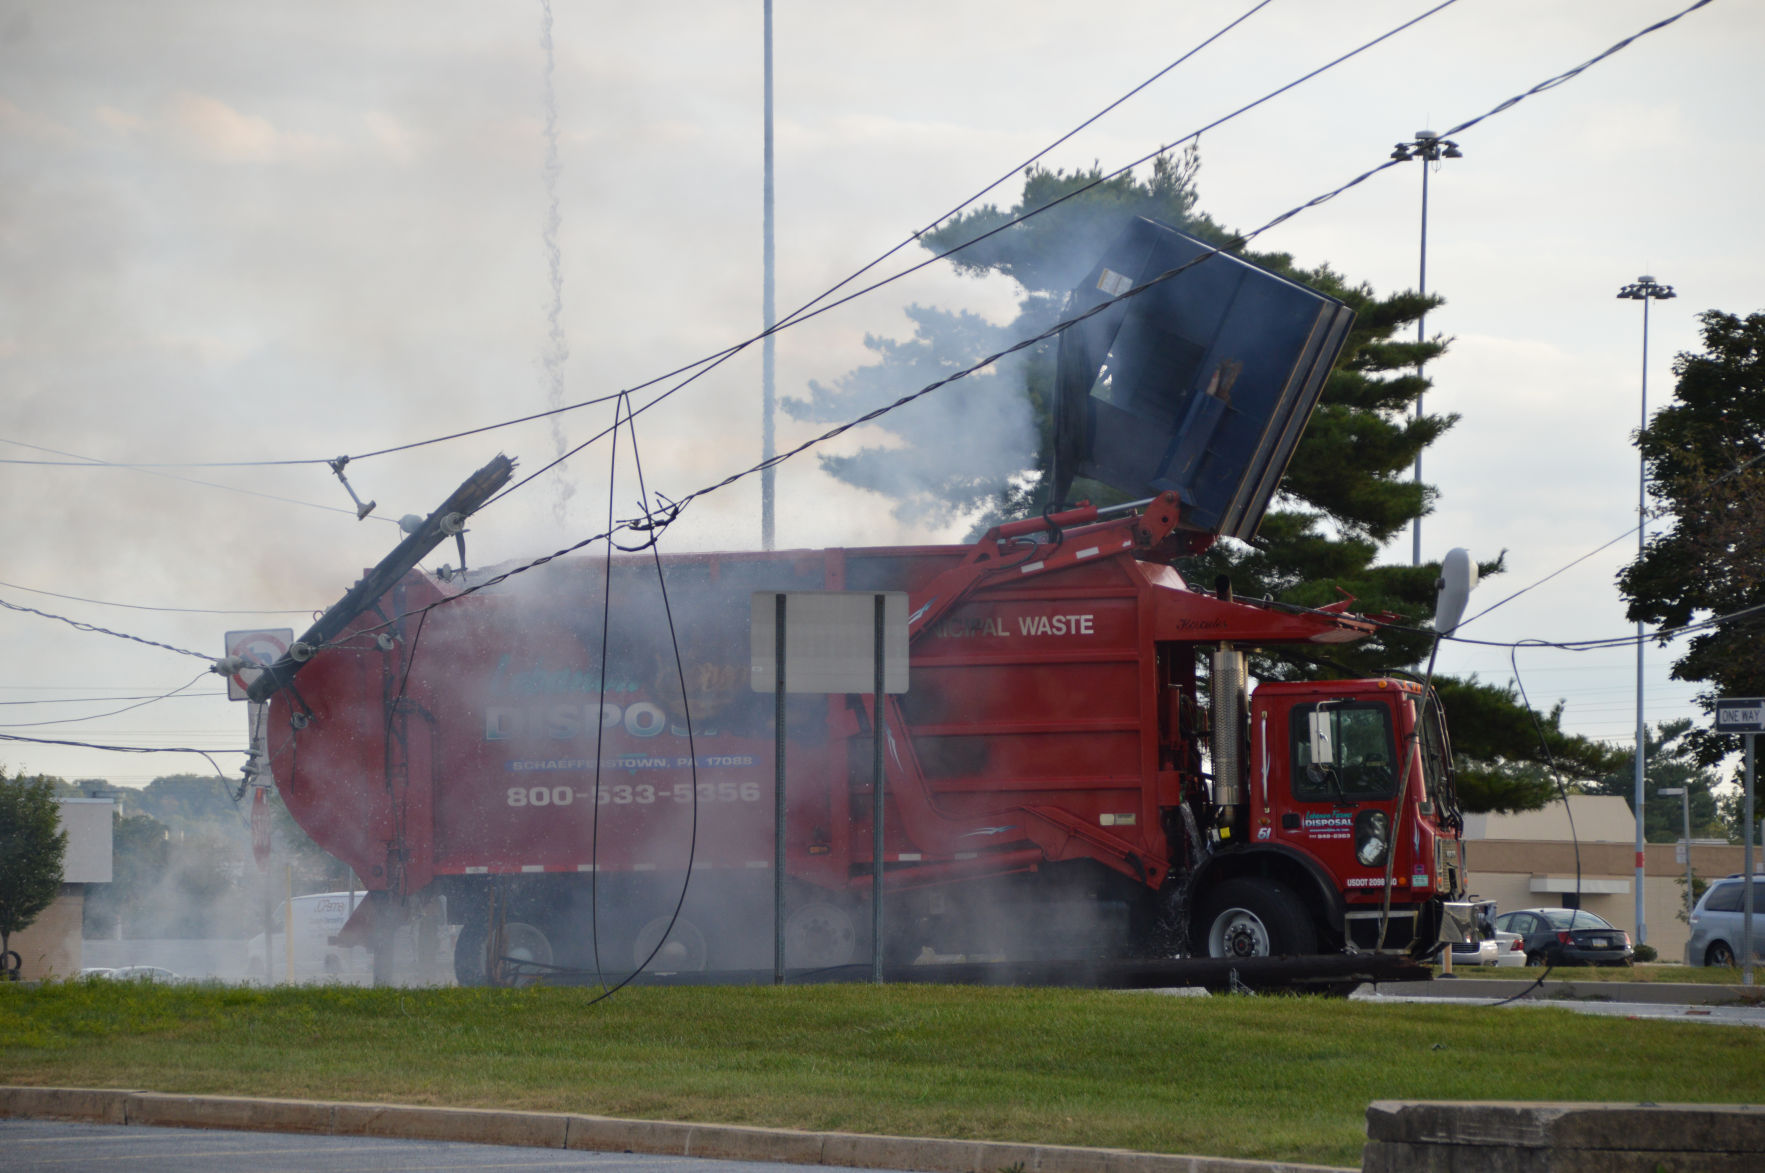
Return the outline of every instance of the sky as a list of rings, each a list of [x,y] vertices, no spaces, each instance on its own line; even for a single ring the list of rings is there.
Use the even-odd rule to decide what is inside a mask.
[[[536,422],[381,456],[363,455],[633,389],[751,336],[761,322],[762,4],[717,0],[552,6],[550,91],[541,3],[34,3],[0,2],[0,461],[0,600],[122,633],[122,638],[0,609],[0,733],[117,746],[206,748],[236,778],[247,720],[206,667],[230,630],[304,626],[395,544],[399,515],[424,513],[500,450],[530,473],[609,425],[610,402]],[[1453,137],[1463,151],[1429,178],[1428,289],[1447,298],[1427,326],[1451,340],[1426,407],[1461,417],[1423,465],[1441,500],[1421,531],[1426,560],[1458,545],[1507,565],[1472,596],[1472,613],[1562,570],[1461,633],[1494,644],[1621,637],[1630,631],[1612,577],[1635,551],[1643,321],[1617,289],[1647,273],[1679,293],[1650,307],[1648,406],[1671,396],[1673,355],[1698,346],[1698,313],[1765,310],[1760,57],[1765,10],[1719,0],[1569,80]],[[990,200],[1010,206],[1026,159],[1254,6],[1251,2],[778,3],[774,12],[778,304],[782,313],[810,300],[1002,177]],[[1248,230],[1361,174],[1422,129],[1446,132],[1685,6],[1688,0],[1458,0],[1381,44],[1201,136],[1200,207],[1227,226]],[[1043,160],[1049,167],[1116,167],[1169,144],[1435,6],[1418,0],[1276,0]],[[761,363],[755,346],[644,413],[637,431],[647,485],[677,499],[759,459]],[[1390,169],[1257,240],[1386,293],[1417,285],[1421,164]],[[906,306],[928,304],[1009,321],[1014,287],[931,267],[781,334],[777,344],[779,396],[797,396],[866,362],[865,337],[909,334]],[[546,554],[606,529],[610,467],[604,440],[478,514],[467,540],[474,566]],[[805,454],[778,472],[778,545],[812,547],[959,540],[966,523],[896,518],[888,500],[839,484]],[[1629,745],[1635,725],[1635,652],[1522,649],[1516,659],[1526,693],[1572,731]],[[4,742],[6,768],[127,784],[211,767],[200,757]],[[694,503],[667,533],[670,550],[759,546],[759,486],[753,477]],[[1669,651],[1648,647],[1644,696],[1649,721],[1696,715],[1693,686],[1668,680]],[[1439,670],[1501,683],[1513,677],[1508,649],[1449,643]],[[349,483],[378,509],[364,521],[325,461],[347,453]],[[616,517],[635,513],[629,444],[613,496]],[[823,449],[845,454],[886,440],[861,428]],[[821,430],[780,416],[781,449]],[[1409,561],[1408,533],[1384,557]],[[911,247],[874,271],[905,268]]]

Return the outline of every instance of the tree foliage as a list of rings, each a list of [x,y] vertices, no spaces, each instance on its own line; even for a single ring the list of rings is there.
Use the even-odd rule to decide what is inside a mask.
[[[911,306],[912,339],[866,338],[877,360],[784,405],[796,418],[836,422],[873,410],[1058,321],[1067,297],[1111,242],[1139,215],[1165,222],[1347,303],[1357,313],[1354,326],[1254,545],[1223,542],[1180,567],[1189,580],[1208,584],[1226,574],[1238,595],[1314,607],[1353,595],[1357,611],[1396,620],[1365,641],[1335,648],[1329,661],[1262,658],[1257,671],[1266,678],[1378,676],[1411,668],[1427,658],[1439,566],[1376,565],[1378,550],[1431,508],[1434,491],[1407,476],[1421,451],[1453,425],[1454,415],[1415,415],[1414,406],[1429,384],[1416,368],[1444,352],[1445,340],[1416,341],[1413,326],[1439,299],[1410,291],[1381,295],[1326,266],[1301,267],[1288,254],[1247,252],[1235,236],[1197,208],[1198,156],[1192,148],[1175,158],[1162,155],[1147,178],[1029,169],[1014,207],[983,206],[957,216],[921,238],[922,246],[939,254],[970,242],[951,258],[963,273],[1006,276],[1019,287],[1018,315],[1003,327],[971,314]],[[875,422],[890,439],[854,454],[821,458],[831,475],[895,499],[897,516],[918,519],[978,518],[976,529],[1038,512],[1047,504],[1056,341],[1049,340]],[[1611,753],[1603,745],[1562,733],[1557,710],[1534,717],[1509,690],[1471,682],[1438,680],[1458,753],[1467,810],[1518,810],[1539,806],[1554,794],[1538,732],[1572,779],[1596,777],[1610,767]],[[1072,492],[1104,505],[1121,498],[1106,486],[1080,480]],[[1500,559],[1481,565],[1484,576],[1500,572]]]
[[[1661,788],[1686,788],[1690,796],[1691,838],[1738,838],[1722,818],[1720,798],[1714,791],[1720,780],[1715,772],[1698,762],[1693,721],[1683,718],[1661,723],[1645,733],[1645,789],[1644,820],[1645,842],[1674,843],[1685,836],[1685,808],[1680,797],[1655,797]],[[1634,766],[1625,766],[1582,788],[1587,793],[1622,796],[1634,813]]]
[[[29,926],[56,898],[61,886],[67,834],[61,829],[53,779],[16,775],[9,779],[0,771],[0,954],[8,949],[11,935]]]
[[[1658,412],[1638,438],[1652,490],[1671,524],[1648,540],[1642,555],[1617,577],[1632,620],[1671,628],[1718,616],[1723,621],[1693,634],[1671,671],[1674,678],[1708,685],[1698,698],[1707,712],[1719,696],[1765,697],[1765,566],[1765,313],[1744,318],[1713,310],[1701,314],[1703,352],[1679,354],[1673,367],[1678,378],[1674,402]],[[1737,747],[1737,739],[1700,731],[1690,734],[1699,761],[1709,765]]]

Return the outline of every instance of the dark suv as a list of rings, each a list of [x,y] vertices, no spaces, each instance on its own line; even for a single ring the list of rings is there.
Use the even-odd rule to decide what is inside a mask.
[[[1714,965],[1731,966],[1735,964],[1742,948],[1743,894],[1744,874],[1737,874],[1713,883],[1698,901],[1690,916],[1691,935],[1687,945],[1686,963],[1696,966]],[[1754,875],[1754,909],[1752,942],[1755,960],[1765,960],[1765,885],[1765,874]]]

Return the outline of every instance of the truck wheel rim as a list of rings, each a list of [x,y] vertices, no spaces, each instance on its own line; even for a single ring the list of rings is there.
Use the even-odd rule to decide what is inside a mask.
[[[1272,954],[1269,934],[1264,924],[1254,913],[1242,908],[1230,908],[1216,917],[1210,929],[1208,945],[1210,956],[1234,958],[1268,956]]]
[[[817,969],[839,966],[852,962],[856,949],[856,930],[852,918],[842,909],[830,903],[818,902],[803,906],[791,914],[785,923],[786,962],[793,967]]]

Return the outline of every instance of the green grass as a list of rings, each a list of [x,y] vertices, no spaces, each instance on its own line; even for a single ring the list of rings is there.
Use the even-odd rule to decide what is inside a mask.
[[[1366,1004],[1319,998],[1175,998],[1143,993],[943,987],[633,988],[595,1006],[589,990],[251,989],[84,981],[0,990],[0,1080],[18,1083],[571,1111],[631,1117],[1086,1145],[1358,1166],[1367,1104],[1380,1098],[1759,1102],[1765,1098],[1765,1047],[1757,1030],[1682,1023],[1595,1018],[1549,1009]]]

